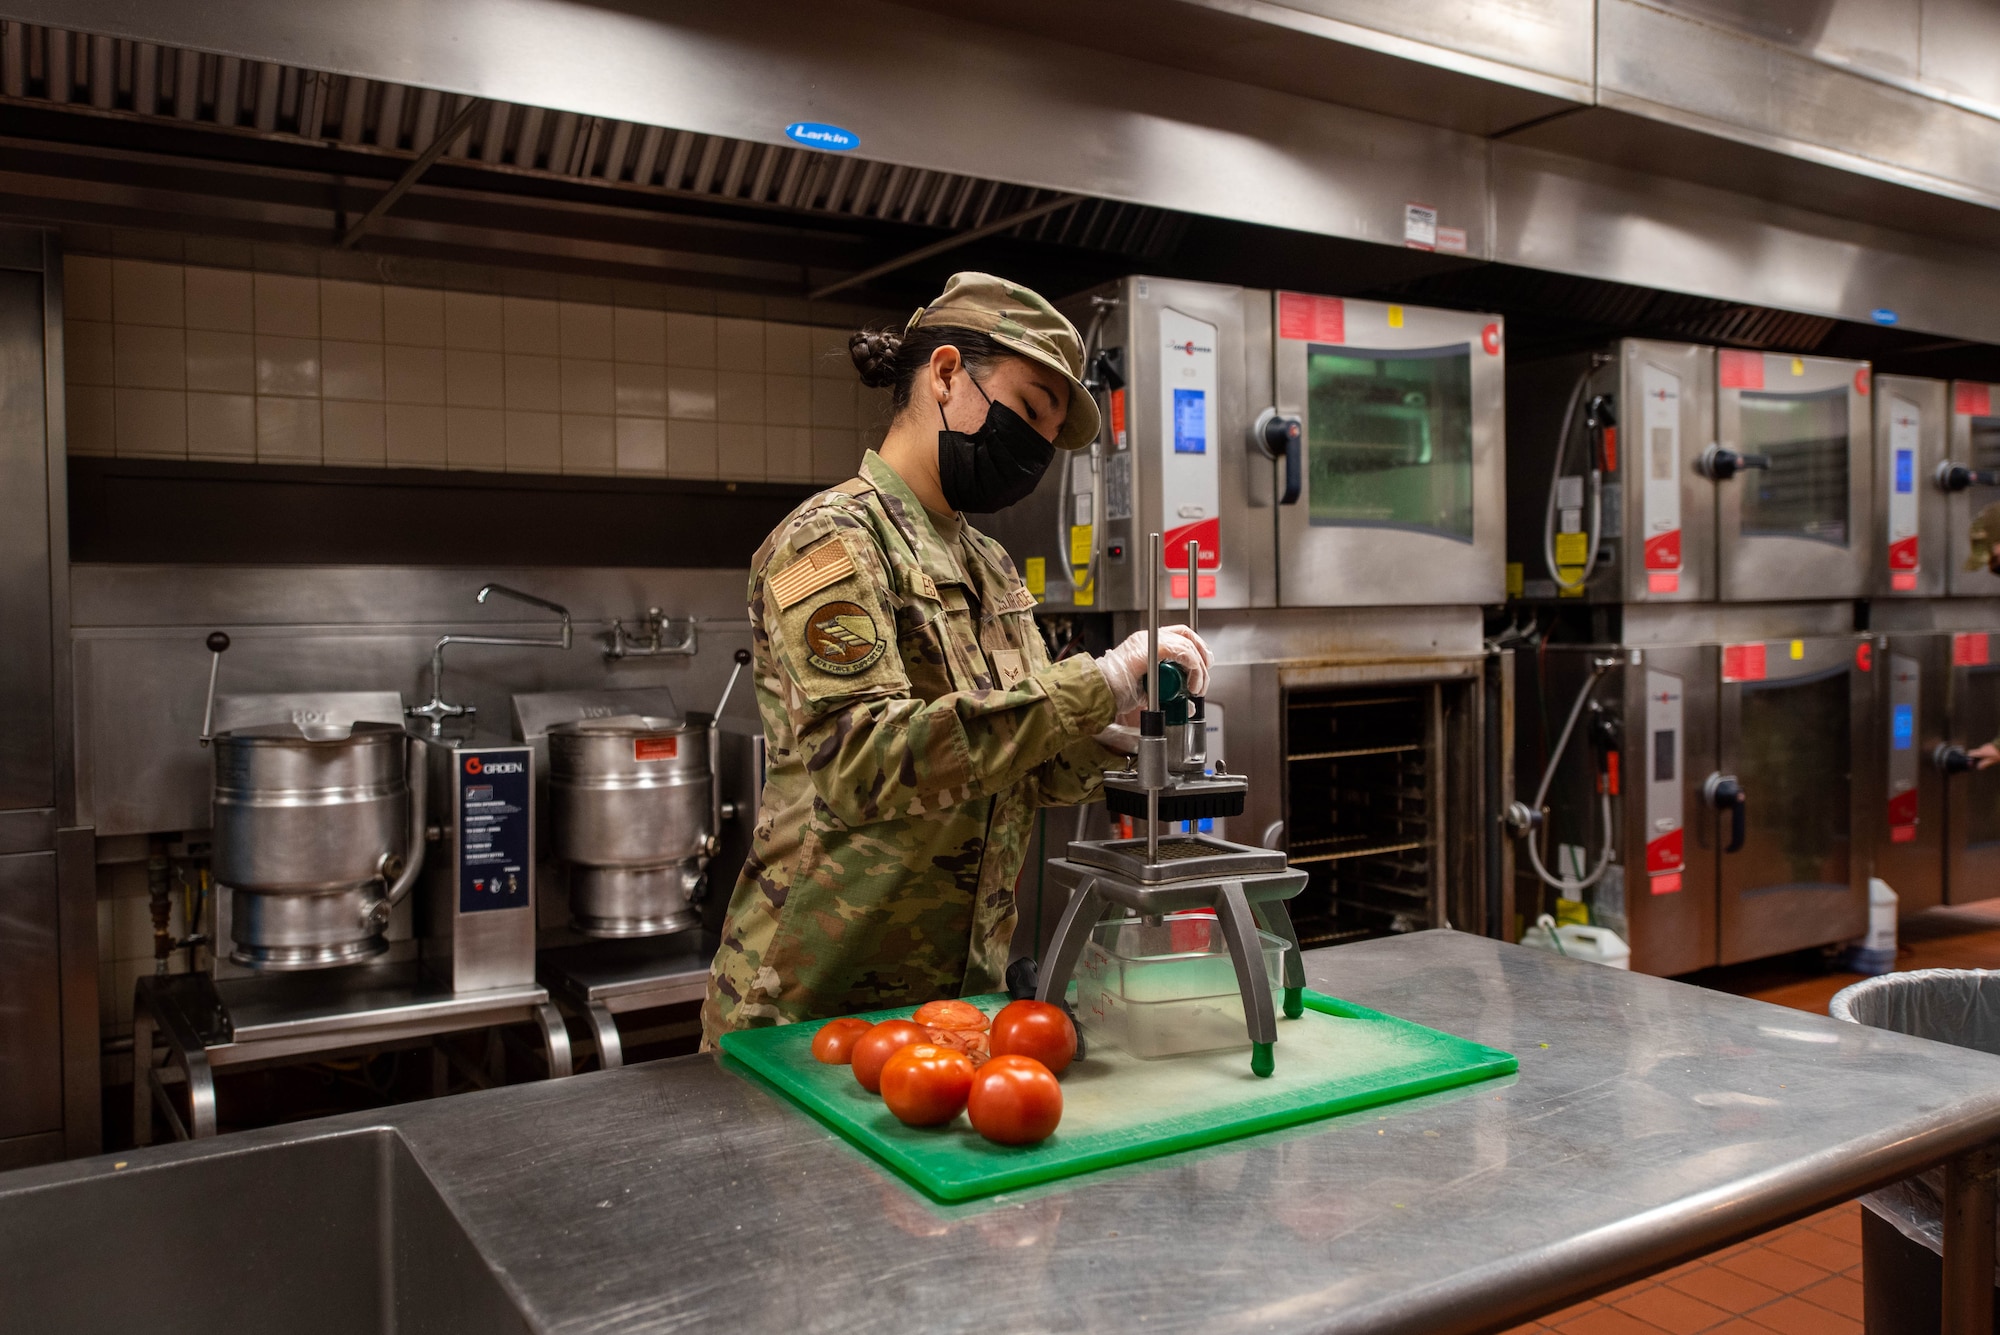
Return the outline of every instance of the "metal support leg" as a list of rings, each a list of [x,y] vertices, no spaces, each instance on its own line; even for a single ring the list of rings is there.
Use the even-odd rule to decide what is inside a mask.
[[[541,1028],[548,1060],[549,1079],[563,1078],[573,1074],[573,1065],[569,1035],[561,1012],[552,1003],[542,1002],[535,1009],[536,1018]]]
[[[1941,1335],[1993,1335],[1996,1171],[2000,1171],[2000,1149],[1988,1146],[1947,1162],[1945,1187]]]
[[[1274,1008],[1254,916],[1241,883],[1232,880],[1221,885],[1216,909],[1236,970],[1252,1047],[1252,1070],[1257,1076],[1268,1077],[1274,1069],[1273,1049],[1277,1036]]]
[[[133,1016],[133,1136],[135,1146],[146,1146],[152,1144],[153,1098],[153,1070],[155,1022],[149,1009],[142,1003],[135,1006]]]
[[[188,1091],[189,1111],[187,1130],[189,1139],[211,1138],[216,1135],[216,1099],[213,1073],[203,1048],[196,1047],[183,1052],[182,1057]]]
[[[1304,1007],[1302,994],[1305,986],[1302,953],[1296,931],[1284,901],[1279,898],[1253,903],[1252,908],[1260,927],[1287,941],[1290,947],[1285,956],[1283,979],[1284,990],[1283,1013],[1287,1019],[1297,1019],[1302,1015]]]
[[[1063,1003],[1077,961],[1092,931],[1104,913],[1108,902],[1097,892],[1095,879],[1080,884],[1072,895],[1060,921],[1048,957],[1038,976],[1036,1000]]]
[[[601,1001],[590,1001],[586,1008],[586,1017],[591,1026],[599,1057],[600,1069],[607,1070],[622,1067],[622,1041],[613,1015]]]

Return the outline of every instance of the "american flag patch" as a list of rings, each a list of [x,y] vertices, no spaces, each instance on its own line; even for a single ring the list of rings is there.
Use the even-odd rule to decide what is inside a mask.
[[[844,545],[837,539],[828,539],[800,556],[775,575],[768,577],[767,588],[782,611],[814,593],[855,573],[855,567]]]

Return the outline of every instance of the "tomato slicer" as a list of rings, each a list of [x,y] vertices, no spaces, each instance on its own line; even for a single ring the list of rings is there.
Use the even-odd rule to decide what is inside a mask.
[[[1107,804],[1113,812],[1137,816],[1145,824],[1143,837],[1070,842],[1064,856],[1049,859],[1047,876],[1069,896],[1048,956],[1038,973],[1036,995],[1041,1001],[1063,1001],[1081,953],[1098,923],[1118,910],[1153,920],[1184,910],[1212,909],[1226,939],[1242,997],[1253,1073],[1267,1077],[1273,1072],[1277,1012],[1258,934],[1260,928],[1286,941],[1282,1006],[1287,1019],[1303,1014],[1304,973],[1297,936],[1285,904],[1307,885],[1307,873],[1290,868],[1282,851],[1241,845],[1198,831],[1194,822],[1207,817],[1240,814],[1248,787],[1240,776],[1207,773],[1200,698],[1190,694],[1178,665],[1160,662],[1158,576],[1163,564],[1161,534],[1153,533],[1149,542],[1152,576],[1147,591],[1148,678],[1136,760],[1128,770],[1106,775]],[[1190,630],[1198,612],[1197,543],[1187,545]],[[1161,838],[1160,821],[1189,821],[1188,833]]]

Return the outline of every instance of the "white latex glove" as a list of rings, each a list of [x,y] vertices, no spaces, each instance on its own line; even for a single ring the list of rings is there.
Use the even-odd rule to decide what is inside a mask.
[[[1144,701],[1141,684],[1147,669],[1147,635],[1142,629],[1095,660],[1114,696],[1118,713],[1122,714],[1141,707]],[[1197,634],[1183,625],[1169,625],[1160,627],[1158,645],[1160,657],[1178,664],[1187,670],[1189,693],[1195,695],[1206,695],[1211,657],[1210,650]]]

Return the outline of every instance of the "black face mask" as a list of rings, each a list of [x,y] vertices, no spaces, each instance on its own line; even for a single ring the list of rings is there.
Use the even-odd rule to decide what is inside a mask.
[[[947,423],[938,435],[938,459],[941,485],[945,501],[956,511],[978,514],[994,513],[1024,499],[1034,491],[1053,458],[1054,446],[1007,405],[992,401],[975,380],[974,385],[990,405],[986,420],[978,430],[969,434],[951,430]]]

